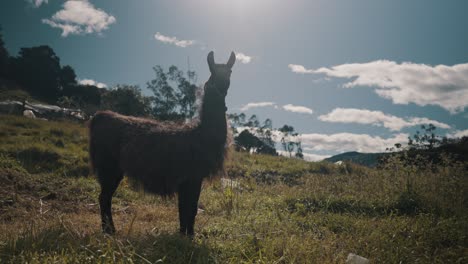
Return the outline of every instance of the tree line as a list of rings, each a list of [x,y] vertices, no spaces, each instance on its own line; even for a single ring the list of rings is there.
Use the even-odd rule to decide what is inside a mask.
[[[45,45],[21,48],[16,56],[10,55],[6,48],[0,28],[0,78],[4,81],[13,81],[33,98],[47,103],[69,108],[80,108],[90,115],[100,109],[109,109],[123,114],[136,116],[153,117],[164,120],[170,120],[192,118],[196,113],[196,95],[198,88],[195,84],[197,76],[194,71],[183,72],[173,65],[166,71],[160,66],[154,66],[154,78],[147,82],[147,88],[152,94],[147,96],[143,94],[141,89],[137,85],[120,84],[108,89],[103,89],[93,85],[80,84],[74,69],[69,65],[61,65],[60,59],[51,47]]]
[[[413,165],[417,167],[425,167],[442,164],[448,157],[452,162],[459,161],[463,162],[468,160],[468,137],[464,136],[457,138],[450,138],[446,136],[441,136],[436,133],[436,127],[431,124],[427,125],[421,125],[420,130],[415,131],[415,134],[409,137],[406,147],[399,143],[397,143],[392,147],[387,148],[386,150],[395,154],[386,157],[384,156],[380,163],[385,163],[387,159],[391,158],[398,159],[405,162],[406,165]]]

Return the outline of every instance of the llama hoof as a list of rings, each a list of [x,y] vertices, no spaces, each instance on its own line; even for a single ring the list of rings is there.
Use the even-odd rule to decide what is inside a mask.
[[[189,238],[187,239],[193,240],[194,238],[194,233],[190,233],[186,231],[181,229],[180,231],[179,229],[179,234],[184,237]]]
[[[105,229],[107,230],[103,230],[103,233],[107,235],[111,235],[111,236],[115,234],[116,231],[111,229]]]
[[[113,235],[114,235],[116,231],[115,227],[108,226],[104,226],[102,230],[104,234]]]
[[[195,234],[193,233],[188,233],[185,235],[188,239],[193,240],[194,240]]]

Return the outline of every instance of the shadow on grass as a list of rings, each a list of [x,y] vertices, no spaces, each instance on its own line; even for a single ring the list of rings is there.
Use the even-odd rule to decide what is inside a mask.
[[[183,263],[216,263],[211,250],[206,244],[199,242],[194,242],[189,239],[178,234],[156,234],[138,235],[127,237],[113,237],[98,233],[83,235],[76,231],[72,227],[62,223],[58,225],[41,230],[32,226],[25,231],[0,243],[0,263],[18,263],[33,262],[39,259],[44,263],[51,261],[62,263]]]
[[[207,245],[202,242],[193,241],[177,233],[173,234],[169,234],[152,235],[148,235],[144,238],[135,240],[135,245],[139,252],[146,258],[150,259],[153,264],[156,260],[160,260],[166,263],[216,263],[216,262],[212,253],[213,250]]]

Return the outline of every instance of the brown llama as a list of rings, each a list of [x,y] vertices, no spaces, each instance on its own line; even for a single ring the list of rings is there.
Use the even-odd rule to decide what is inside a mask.
[[[223,169],[224,159],[227,142],[227,130],[225,98],[230,84],[231,71],[236,59],[234,52],[232,52],[227,64],[215,64],[213,52],[209,52],[207,59],[211,75],[204,87],[204,92],[199,119],[187,124],[179,124],[172,122],[165,122],[148,119],[126,116],[109,111],[98,112],[89,123],[90,147],[90,156],[91,164],[101,186],[101,192],[99,198],[102,228],[105,233],[114,234],[115,230],[111,210],[112,197],[125,173],[133,183],[137,183],[147,192],[164,196],[178,194],[180,233],[190,236],[194,235],[194,225],[203,178],[218,174]]]

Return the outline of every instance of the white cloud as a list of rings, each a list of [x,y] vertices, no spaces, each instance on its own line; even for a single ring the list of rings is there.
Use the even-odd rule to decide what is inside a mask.
[[[330,68],[320,68],[316,70],[309,70],[300,65],[289,65],[292,71],[298,73],[321,73],[330,77],[345,78],[355,78],[343,86],[349,88],[357,86],[368,86],[375,87],[375,92],[380,96],[391,100],[396,104],[403,104],[414,103],[421,106],[430,105],[437,105],[453,113],[463,111],[468,105],[468,63],[450,66],[444,65],[431,66],[429,65],[406,62],[399,64],[393,61],[383,60],[378,60],[366,63],[358,63],[337,65]]]
[[[113,16],[100,9],[96,9],[91,3],[86,0],[68,0],[63,5],[63,9],[57,12],[49,19],[43,19],[42,22],[49,25],[54,28],[60,28],[62,32],[61,36],[65,37],[71,34],[83,34],[100,33],[104,30],[108,29],[108,26],[116,22],[116,18]]]
[[[468,137],[468,129],[464,130],[458,130],[451,133],[447,133],[447,137],[452,138],[457,138],[466,137],[464,136]]]
[[[61,36],[64,37],[68,36],[70,34],[79,34],[81,33],[81,29],[80,26],[76,25],[67,24],[57,23],[51,20],[47,19],[43,19],[42,22],[49,25],[54,28],[58,28],[62,30],[62,32]]]
[[[313,110],[304,106],[293,105],[291,104],[285,104],[287,105],[283,105],[282,108],[287,111],[298,113],[311,114],[313,113]]]
[[[157,32],[154,36],[155,39],[159,41],[167,44],[171,44],[184,48],[192,45],[196,43],[195,42],[194,40],[180,40],[175,37],[172,37],[163,35],[159,32]]]
[[[392,147],[397,143],[404,145],[407,143],[409,134],[404,133],[396,134],[391,137],[387,138],[365,134],[344,133],[328,134],[309,133],[311,134],[301,134],[297,137],[301,142],[302,147],[307,153],[311,159],[315,156],[316,160],[325,158],[330,156],[309,153],[312,152],[323,151],[341,153],[341,152],[356,151],[367,153],[383,152],[388,148]]]
[[[154,36],[155,39],[163,43],[167,44],[171,44],[180,47],[185,48],[194,45],[198,46],[202,50],[203,50],[207,49],[207,45],[202,42],[203,41],[193,40],[183,40],[176,38],[178,37],[164,35],[159,32],[157,32]],[[235,52],[236,58],[236,60],[242,63],[242,64],[246,64],[250,63],[253,59],[253,57],[241,52]]]
[[[240,108],[241,111],[246,111],[253,108],[266,107],[276,107],[276,104],[273,102],[250,102],[252,103],[248,103]]]
[[[236,60],[239,60],[241,63],[246,64],[250,63],[252,59],[252,57],[240,52],[236,52]]]
[[[268,102],[252,102],[248,103],[240,108],[241,111],[246,111],[253,108],[268,107],[272,107],[276,109],[280,108],[279,107],[276,103],[267,101]],[[313,110],[304,106],[293,105],[292,104],[288,104],[281,106],[281,108],[286,111],[298,113],[312,114]]]
[[[439,128],[446,129],[450,129],[451,127],[450,125],[434,120],[426,118],[426,117],[412,117],[408,119],[408,126],[426,125],[431,124]]]
[[[302,142],[303,149],[308,149],[314,151],[328,151],[343,152],[348,151],[371,152],[380,152],[385,151],[386,148],[393,147],[395,143],[405,144],[408,140],[408,134],[402,133],[394,135],[389,138],[382,138],[378,136],[373,136],[366,134],[340,133],[332,134],[320,134],[313,133],[309,134],[302,134],[299,136]]]
[[[35,7],[39,7],[43,4],[47,4],[48,2],[48,0],[28,0],[28,2],[32,3]]]
[[[365,109],[343,108],[336,108],[329,113],[318,117],[319,120],[327,122],[342,123],[348,123],[369,124],[377,126],[382,126],[389,129],[393,131],[398,131],[406,127],[410,127],[419,125],[432,124],[439,128],[448,129],[451,127],[447,124],[426,118],[414,117],[407,118],[405,119],[391,115],[386,114],[380,111],[373,111]]]
[[[304,67],[305,66],[293,64],[289,64],[288,66],[291,70],[292,72],[297,73],[307,74],[314,73],[314,70],[309,70]]]
[[[99,88],[104,88],[109,87],[104,83],[94,81],[96,80],[88,79],[81,79],[77,81],[79,82],[78,83],[82,85],[88,85],[95,86]]]
[[[305,160],[310,161],[321,161],[332,156],[328,155],[321,155],[317,154],[305,153],[303,151],[304,158]]]

